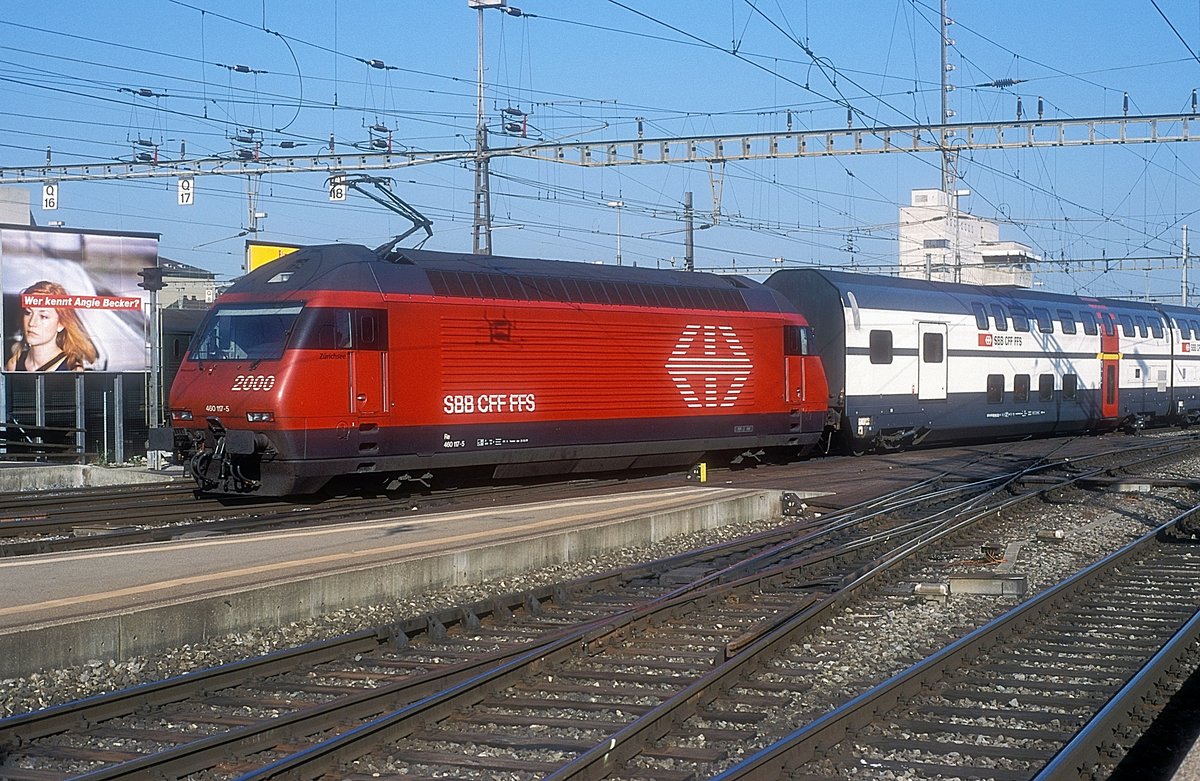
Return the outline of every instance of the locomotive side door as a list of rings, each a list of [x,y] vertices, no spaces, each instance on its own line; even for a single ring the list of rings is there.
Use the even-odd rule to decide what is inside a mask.
[[[350,394],[351,410],[361,415],[378,415],[387,411],[387,332],[386,311],[381,309],[352,309],[353,348],[350,354]]]
[[[1118,365],[1120,354],[1119,333],[1111,314],[1104,313],[1100,325],[1100,352],[1098,356],[1101,363],[1100,391],[1101,399],[1100,410],[1102,419],[1117,418],[1119,410],[1119,374]]]
[[[918,347],[917,388],[919,400],[943,400],[947,399],[948,377],[948,366],[946,345],[947,339],[947,324],[941,323],[919,322],[918,327]]]

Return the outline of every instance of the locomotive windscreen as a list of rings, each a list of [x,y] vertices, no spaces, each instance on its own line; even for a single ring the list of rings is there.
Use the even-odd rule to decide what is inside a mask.
[[[302,309],[301,304],[291,305],[219,305],[211,312],[190,348],[190,360],[260,360],[281,358],[288,338]]]

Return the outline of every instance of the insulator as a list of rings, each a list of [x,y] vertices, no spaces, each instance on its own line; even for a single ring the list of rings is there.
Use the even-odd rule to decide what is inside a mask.
[[[370,67],[377,69],[385,69],[388,67],[385,62],[377,59],[373,59],[366,62]]]
[[[1023,116],[1023,108],[1022,99],[1018,96],[1016,106],[1016,117],[1019,121]]]
[[[280,142],[279,147],[285,149],[292,149],[298,146],[297,142],[289,140],[285,140]]]
[[[1039,96],[1037,104],[1037,110],[1038,118],[1042,119],[1044,115],[1044,105],[1043,98]]]
[[[384,139],[372,139],[371,144],[372,148],[381,149],[387,148],[388,142]]]
[[[377,133],[388,133],[390,129],[385,125],[379,124],[375,124],[369,127],[370,131]]]

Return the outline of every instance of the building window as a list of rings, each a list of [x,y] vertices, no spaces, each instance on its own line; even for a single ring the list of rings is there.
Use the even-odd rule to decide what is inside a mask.
[[[885,330],[872,330],[869,335],[870,341],[870,363],[875,364],[891,364],[893,359],[893,336],[891,331]]]
[[[1003,402],[1004,386],[1004,377],[1000,374],[992,374],[987,376],[987,402],[990,404],[999,404]]]

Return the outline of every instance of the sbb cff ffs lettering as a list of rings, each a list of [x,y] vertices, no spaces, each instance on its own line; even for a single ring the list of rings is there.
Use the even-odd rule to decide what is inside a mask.
[[[450,415],[512,413],[527,413],[536,411],[535,393],[512,393],[510,394],[446,394],[443,399],[443,412]]]

